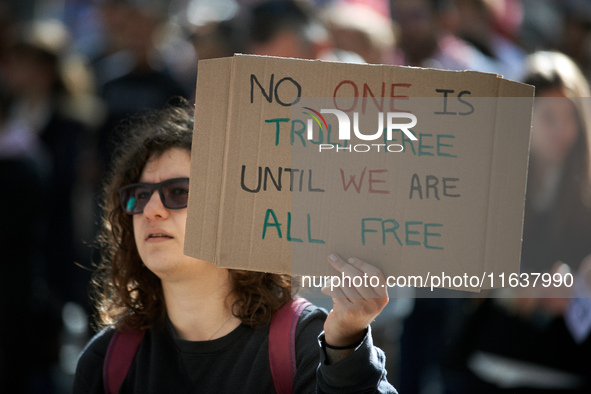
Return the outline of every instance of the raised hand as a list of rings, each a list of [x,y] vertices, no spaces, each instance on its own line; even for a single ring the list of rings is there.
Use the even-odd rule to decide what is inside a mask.
[[[332,347],[346,347],[360,342],[365,335],[366,329],[369,325],[379,314],[388,303],[388,296],[385,278],[379,269],[367,263],[356,258],[350,258],[346,261],[335,254],[328,256],[328,261],[338,273],[340,280],[332,282],[332,286],[327,286],[322,289],[323,294],[333,297],[333,307],[328,316],[324,326],[326,344]]]

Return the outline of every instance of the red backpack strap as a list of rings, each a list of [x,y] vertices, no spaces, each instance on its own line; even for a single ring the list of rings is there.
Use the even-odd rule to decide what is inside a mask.
[[[146,331],[132,331],[120,332],[116,331],[110,341],[104,361],[103,370],[103,382],[105,394],[116,394],[128,373],[140,343]]]
[[[281,308],[273,315],[270,326],[269,335],[269,355],[270,367],[276,392],[279,394],[289,394],[293,393],[293,379],[297,370],[295,352],[295,333],[297,324],[302,311],[312,303],[302,298],[293,298]]]

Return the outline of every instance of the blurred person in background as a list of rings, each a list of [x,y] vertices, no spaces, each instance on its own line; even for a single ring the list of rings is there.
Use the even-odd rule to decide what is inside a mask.
[[[495,67],[495,72],[508,79],[519,80],[523,77],[524,63],[526,54],[517,44],[510,39],[519,27],[521,10],[520,3],[510,0],[454,0],[458,11],[458,36],[476,47],[481,52],[488,57]]]
[[[590,90],[584,76],[571,58],[556,52],[539,52],[529,56],[524,81],[536,87],[536,99],[532,130],[522,253],[522,268],[529,272],[548,272],[555,261],[562,261],[576,271],[582,259],[591,251],[589,243],[591,236],[591,136]]]
[[[558,3],[554,0],[519,0],[522,10],[520,27],[511,38],[515,38],[520,45],[528,53],[548,48],[557,48],[560,38],[556,33],[556,28],[561,25],[561,18],[558,9]]]
[[[101,5],[105,30],[108,35],[103,55],[94,60],[93,63],[99,85],[99,93],[106,106],[106,119],[99,133],[98,147],[102,173],[110,159],[113,148],[110,140],[112,132],[122,120],[141,111],[162,107],[173,97],[190,97],[194,92],[188,92],[170,72],[157,48],[157,40],[168,17],[168,0],[105,0]]]
[[[14,98],[7,115],[7,122],[31,130],[40,141],[47,154],[47,162],[45,167],[47,190],[44,199],[48,226],[41,250],[45,261],[44,273],[52,291],[61,302],[74,301],[84,305],[86,301],[89,274],[73,265],[77,259],[75,244],[81,241],[75,233],[74,204],[77,200],[76,191],[81,181],[80,169],[83,165],[83,146],[90,138],[89,129],[100,121],[101,106],[77,84],[88,75],[82,63],[68,60],[67,53],[69,38],[68,32],[62,24],[56,21],[43,21],[25,25],[16,41],[11,45],[2,68],[4,81]]]
[[[240,52],[239,45],[236,41],[235,37],[235,30],[229,21],[210,21],[202,25],[193,27],[191,37],[191,42],[194,47],[199,60],[233,56],[234,53]]]
[[[392,16],[398,28],[395,64],[454,70],[474,70],[486,72],[496,72],[495,63],[474,46],[456,35],[460,16],[453,0],[391,0]],[[410,394],[426,392],[440,393],[443,389],[441,362],[445,345],[449,339],[449,333],[453,331],[454,322],[453,313],[459,301],[449,298],[443,289],[430,294],[430,298],[418,297],[413,300],[411,312],[403,320],[400,338],[399,387],[401,392]]]
[[[494,72],[494,64],[482,53],[472,45],[454,35],[454,27],[457,23],[458,16],[452,0],[391,0],[393,20],[399,25],[397,64],[433,68],[455,70],[474,70],[488,72]]]
[[[215,2],[199,0],[178,0],[179,3],[187,2],[187,7],[181,7],[181,11],[177,12],[178,19],[184,21],[185,28],[189,33],[188,38],[194,48],[196,56],[199,60],[232,56],[235,53],[241,53],[245,52],[243,46],[245,37],[242,36],[233,22],[238,19],[240,8],[237,1],[229,0],[215,1]]]
[[[320,10],[312,2],[291,0],[281,1],[272,1],[266,0],[246,9],[236,20],[238,28],[242,30],[247,38],[245,45],[246,52],[251,54],[308,59],[318,59],[359,63],[365,62],[358,54],[335,48],[329,31],[317,15]]]
[[[591,251],[591,168],[590,162],[591,108],[589,87],[581,71],[569,57],[559,52],[538,52],[528,56],[525,81],[536,87],[524,224],[521,271],[543,273],[547,272],[564,274],[578,271],[580,263]],[[447,393],[494,393],[498,392],[527,393],[535,392],[588,393],[591,389],[588,360],[591,349],[591,342],[577,343],[565,323],[564,313],[569,303],[569,290],[562,287],[542,287],[538,284],[537,289],[503,289],[493,298],[466,301],[462,326],[448,350],[446,362],[449,368],[446,373]]]
[[[587,78],[591,77],[591,1],[587,0],[566,0],[559,2],[558,6],[561,10],[563,19],[562,24],[562,37],[559,45],[559,49],[572,58],[583,71]]]
[[[12,9],[7,3],[0,3],[0,62],[4,62],[6,58],[8,51],[12,45],[16,37],[16,27],[17,23],[13,14]]]
[[[2,319],[0,326],[0,393],[53,393],[56,387],[52,372],[58,360],[60,342],[59,335],[61,326],[59,305],[44,276],[45,260],[44,249],[48,225],[47,209],[49,202],[47,198],[50,187],[48,173],[48,161],[50,157],[38,135],[24,124],[10,121],[8,117],[13,97],[6,87],[4,80],[0,78],[0,181],[2,188],[0,203],[3,208],[0,214],[0,251],[0,315]]]
[[[343,0],[335,0],[328,8],[324,9],[322,13],[333,38],[334,48],[358,54],[369,64],[391,64],[394,60],[394,53],[395,41],[394,26],[390,18],[388,2],[375,2],[379,4],[385,3],[382,7],[372,6],[363,2]]]
[[[286,1],[263,1],[251,7],[247,13],[247,32],[248,41],[246,49],[248,53],[284,57],[289,57],[305,59],[319,59],[323,53],[329,49],[330,43],[328,32],[314,17],[314,9],[312,4],[288,0]]]
[[[29,210],[35,213],[34,219],[21,216],[21,222],[15,224],[12,210],[3,224],[11,233],[4,237],[8,250],[4,264],[12,269],[4,278],[10,281],[2,298],[10,302],[10,312],[2,315],[14,317],[16,331],[3,337],[14,351],[3,361],[10,364],[6,369],[10,375],[11,368],[18,367],[27,379],[9,381],[22,383],[9,392],[57,392],[63,384],[60,368],[63,324],[61,314],[63,306],[70,303],[89,310],[88,291],[90,272],[79,267],[75,263],[88,263],[91,250],[83,245],[83,234],[87,236],[86,241],[92,241],[92,196],[82,192],[84,184],[91,182],[92,157],[86,154],[92,151],[92,130],[96,130],[102,119],[102,106],[92,91],[92,75],[84,61],[69,51],[70,36],[63,24],[53,19],[22,24],[15,23],[14,35],[10,35],[1,64],[1,82],[9,92],[11,99],[7,104],[3,135],[4,153],[9,152],[13,156],[18,152],[30,161],[13,163],[6,190],[22,190],[23,195],[9,195],[3,197],[19,199],[6,206],[18,207],[23,203],[30,204]],[[28,196],[34,193],[39,201],[33,206]],[[31,183],[24,187],[18,182]],[[21,298],[22,290],[28,294]],[[6,330],[13,328],[4,324]]]

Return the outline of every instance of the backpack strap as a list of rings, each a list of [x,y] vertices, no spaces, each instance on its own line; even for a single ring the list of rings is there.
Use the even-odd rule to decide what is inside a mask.
[[[132,331],[120,332],[116,331],[110,341],[104,361],[103,368],[103,382],[105,394],[116,394],[128,373],[138,348],[144,336],[145,332],[144,330],[141,331]]]
[[[269,358],[271,373],[277,394],[293,394],[293,379],[297,369],[295,351],[295,332],[299,318],[303,310],[312,303],[302,298],[293,298],[273,315],[270,326],[269,335]],[[118,332],[116,331],[110,341],[104,361],[103,368],[103,381],[105,394],[116,394],[128,373],[140,343],[144,337],[145,331]]]
[[[297,324],[302,311],[312,303],[302,298],[293,298],[281,308],[273,315],[270,326],[269,335],[269,359],[271,372],[276,392],[279,394],[289,394],[293,393],[293,379],[297,370],[295,352],[295,333]]]

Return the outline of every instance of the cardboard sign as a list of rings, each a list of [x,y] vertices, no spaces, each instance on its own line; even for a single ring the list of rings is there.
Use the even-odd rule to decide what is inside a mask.
[[[327,275],[335,273],[325,261],[329,253],[358,257],[380,268],[385,275],[416,275],[435,274],[492,276],[519,272],[522,226],[534,87],[502,79],[499,75],[467,71],[459,72],[391,66],[350,64],[242,55],[199,62],[185,254],[225,267],[306,275]],[[498,287],[491,280],[481,288]]]

